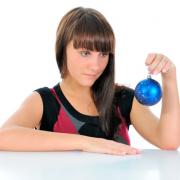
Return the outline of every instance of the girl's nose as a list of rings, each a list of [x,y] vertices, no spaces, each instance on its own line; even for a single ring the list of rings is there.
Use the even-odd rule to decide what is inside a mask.
[[[94,56],[96,57],[93,57],[91,63],[90,64],[90,68],[92,72],[93,70],[94,74],[97,74],[100,70],[100,60],[98,56]]]

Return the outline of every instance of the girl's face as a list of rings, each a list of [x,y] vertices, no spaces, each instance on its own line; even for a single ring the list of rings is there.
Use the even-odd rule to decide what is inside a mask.
[[[82,86],[87,86],[91,87],[94,83],[99,77],[102,74],[108,63],[109,55],[109,53],[98,52],[80,48],[76,49],[73,46],[73,42],[71,41],[67,46],[66,50],[67,58],[67,68],[68,72],[66,78],[70,79],[78,83]]]

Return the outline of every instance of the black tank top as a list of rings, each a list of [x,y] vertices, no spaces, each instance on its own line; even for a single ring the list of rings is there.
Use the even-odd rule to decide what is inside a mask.
[[[70,130],[70,133],[76,132],[77,133],[88,136],[95,137],[107,138],[104,132],[101,130],[98,119],[98,116],[89,116],[81,113],[76,110],[65,97],[58,83],[53,88],[55,93],[56,94],[52,93],[52,88],[45,87],[34,90],[39,93],[42,99],[43,105],[43,116],[42,116],[40,128],[41,130],[61,132],[68,132],[67,128],[61,128],[63,127],[67,127],[67,125]],[[125,123],[127,127],[128,130],[131,123],[130,118],[130,112],[132,107],[132,103],[134,95],[134,90],[128,87],[122,86],[120,86],[120,87],[116,89],[114,100],[119,108],[121,112],[121,118]],[[124,137],[127,135],[122,135],[126,132],[120,132],[120,130],[118,134],[118,131],[114,136],[114,140],[122,143],[129,144],[128,139],[128,138]],[[60,111],[62,111],[61,114],[65,113],[64,114],[62,118],[62,120],[60,116]],[[58,129],[58,122],[61,126],[58,131]],[[66,122],[62,123],[63,119]],[[67,116],[65,120],[64,119],[66,115]],[[71,124],[72,124],[71,130],[70,128]],[[74,127],[74,132],[73,130]]]

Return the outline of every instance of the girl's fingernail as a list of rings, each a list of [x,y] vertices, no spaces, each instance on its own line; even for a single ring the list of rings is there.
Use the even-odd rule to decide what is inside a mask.
[[[164,69],[161,71],[164,73],[167,71]]]
[[[159,73],[156,71],[153,72],[154,76],[155,75]]]
[[[136,151],[137,154],[141,153],[141,151],[142,150],[138,149]]]

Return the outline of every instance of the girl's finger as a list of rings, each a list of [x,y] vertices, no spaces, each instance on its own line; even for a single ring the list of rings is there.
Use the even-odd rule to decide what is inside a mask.
[[[168,60],[164,55],[162,59],[161,58],[158,65],[154,68],[152,72],[153,74],[157,74],[161,72],[162,72],[162,70],[165,66],[167,64]]]
[[[167,73],[171,68],[173,68],[174,65],[173,65],[171,61],[168,61],[165,65],[162,70],[163,73]]]
[[[155,69],[161,61],[163,58],[163,56],[161,55],[157,55],[153,62],[148,66],[148,71],[151,73],[153,73]]]
[[[131,149],[117,148],[112,148],[108,150],[107,149],[107,153],[111,154],[126,155],[132,155],[139,154],[139,151],[131,148]]]
[[[145,65],[147,65],[147,66],[151,64],[154,60],[156,58],[156,54],[152,53],[154,54],[150,53],[152,54],[148,54],[147,59],[146,57]]]
[[[132,147],[130,146],[125,146],[121,148],[121,150],[126,152],[126,154],[139,154],[140,152],[140,150]]]

